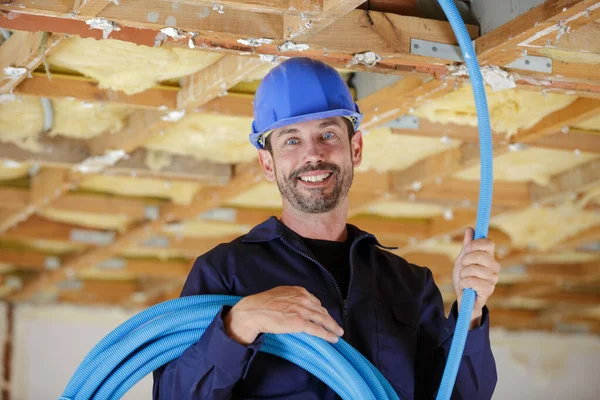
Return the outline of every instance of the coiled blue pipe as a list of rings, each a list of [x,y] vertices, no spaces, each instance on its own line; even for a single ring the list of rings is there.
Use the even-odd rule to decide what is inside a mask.
[[[235,296],[217,295],[199,295],[170,300],[152,307],[136,315],[118,327],[98,343],[84,359],[72,377],[59,400],[119,399],[137,382],[152,371],[180,356],[186,349],[197,341],[223,305],[234,305],[240,298]],[[330,345],[321,339],[304,334],[267,335],[261,350],[293,362],[310,372],[332,388],[342,399],[365,400],[394,400],[399,398],[385,377],[363,356],[343,340],[334,345]],[[480,194],[475,234],[475,239],[486,237],[489,227],[492,192],[492,145],[489,115],[482,77],[470,37],[462,19],[452,0],[438,0],[448,18],[461,48],[470,77],[478,116],[481,160],[481,173]],[[471,289],[466,289],[463,294],[462,303],[447,363],[437,397],[438,400],[446,400],[450,398],[464,349],[476,293]]]

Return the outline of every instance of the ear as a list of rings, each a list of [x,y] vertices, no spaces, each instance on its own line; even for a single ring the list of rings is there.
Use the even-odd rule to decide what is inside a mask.
[[[274,164],[273,157],[269,151],[261,148],[258,152],[259,157],[259,161],[263,169],[264,174],[266,179],[271,182],[275,182],[275,177]]]
[[[360,166],[362,159],[363,142],[361,130],[358,131],[356,131],[351,140],[351,151],[353,164],[355,168]]]

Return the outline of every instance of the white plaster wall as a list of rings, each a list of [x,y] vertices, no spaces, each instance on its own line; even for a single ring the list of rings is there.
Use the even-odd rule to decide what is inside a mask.
[[[13,362],[13,400],[30,400],[53,399],[59,397],[71,376],[81,361],[95,344],[122,322],[134,315],[124,311],[95,308],[44,306],[18,306],[15,310],[15,332]],[[570,399],[584,400],[598,398],[600,383],[598,376],[600,369],[600,337],[588,335],[564,335],[536,332],[515,333],[496,329],[492,331],[492,344],[499,373],[499,380],[493,400],[525,399],[529,400]],[[151,398],[152,377],[146,377],[126,395],[125,399],[146,400]]]
[[[15,308],[14,320],[15,330],[13,361],[13,377],[12,382],[13,400],[32,400],[55,399],[61,395],[70,378],[87,353],[107,334],[123,322],[130,318],[133,314],[122,310],[85,307],[30,306],[22,305]],[[148,376],[134,387],[124,398],[130,400],[147,400],[151,398],[152,378]]]
[[[0,382],[4,382],[4,364],[5,346],[5,342],[7,338],[8,331],[7,308],[7,304],[0,301]],[[3,395],[0,394],[0,399],[4,400],[3,399]]]

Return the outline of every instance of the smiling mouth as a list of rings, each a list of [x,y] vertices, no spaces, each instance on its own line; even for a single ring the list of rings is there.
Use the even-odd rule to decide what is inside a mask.
[[[321,175],[307,176],[302,176],[298,178],[300,180],[304,182],[313,183],[317,183],[322,182],[326,180],[334,174],[331,171],[330,173],[320,174]]]

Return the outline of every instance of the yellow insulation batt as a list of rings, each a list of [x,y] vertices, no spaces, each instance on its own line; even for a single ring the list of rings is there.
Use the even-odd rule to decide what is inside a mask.
[[[49,65],[76,71],[97,80],[102,88],[121,90],[128,94],[132,94],[144,91],[163,81],[180,77],[194,73],[212,64],[223,56],[219,54],[177,48],[149,47],[112,39],[100,40],[89,38],[83,39],[78,36],[71,36],[55,51],[48,58]]]
[[[214,222],[199,220],[191,220],[183,222],[170,224],[165,227],[164,231],[177,236],[203,238],[212,237],[235,236],[246,234],[252,227],[230,223]]]
[[[252,118],[246,117],[235,117],[200,113],[187,115],[179,121],[165,129],[164,134],[152,138],[144,145],[147,149],[164,151],[179,154],[192,156],[200,160],[207,160],[224,163],[238,163],[252,160],[257,157],[257,151],[251,144],[248,137],[251,130]]]
[[[399,201],[385,200],[383,201],[379,201],[369,205],[366,210],[369,214],[373,214],[385,217],[398,218],[432,218],[443,214],[445,209],[437,205],[427,204],[405,201]]]
[[[504,133],[508,135],[513,135],[520,129],[526,129],[532,127],[545,116],[565,107],[575,101],[577,97],[547,93],[542,93],[513,89],[494,92],[486,85],[486,91],[492,127],[496,133]],[[438,99],[417,107],[413,114],[437,123],[453,123],[477,127],[477,117],[471,86],[466,85],[460,89]]]
[[[360,171],[368,171],[385,172],[393,170],[401,170],[406,168],[426,157],[459,146],[462,142],[455,140],[444,141],[440,139],[408,135],[393,134],[390,128],[377,128],[363,132],[363,141],[364,145],[363,152],[362,163],[360,167],[355,170]]]
[[[262,208],[280,209],[282,206],[281,199],[281,195],[277,186],[276,183],[266,182],[266,181],[259,184],[255,185],[250,189],[233,198],[227,202],[227,206],[233,207]]]
[[[126,126],[127,118],[131,113],[132,109],[116,104],[111,103],[101,104],[95,104],[74,100],[57,99],[52,101],[54,111],[55,119],[53,127],[49,133],[51,136],[60,135],[75,138],[88,139],[106,132],[113,133],[117,133]]]
[[[24,149],[37,152],[41,151],[42,147],[38,142],[38,137],[43,129],[44,116],[41,102],[39,98],[23,96],[14,101],[4,102],[0,104],[0,142],[13,143]]]
[[[588,252],[566,251],[565,252],[555,253],[529,254],[524,257],[524,262],[531,264],[566,264],[583,263],[598,260],[600,260],[600,254],[596,254]]]
[[[179,205],[186,205],[190,204],[194,196],[199,189],[201,185],[191,182],[167,182],[157,179],[114,176],[108,176],[96,175],[84,179],[79,185],[79,189],[84,190],[109,193],[126,196],[149,197],[168,199]]]
[[[541,251],[547,251],[562,241],[576,234],[600,223],[600,213],[582,210],[576,206],[565,205],[554,208],[540,208],[532,207],[507,213],[491,219],[490,225],[502,230],[510,236],[512,242],[516,247],[523,248],[529,247]]]
[[[518,181],[523,182],[532,181],[541,185],[547,185],[553,175],[566,171],[591,160],[599,156],[587,153],[578,153],[571,151],[550,149],[534,148],[525,150],[506,153],[494,159],[494,179],[500,181]],[[478,165],[454,174],[455,177],[462,179],[475,180],[479,180],[480,176],[480,166]]]
[[[585,121],[584,121],[573,126],[575,128],[585,130],[596,131],[600,131],[600,115],[598,115],[598,116],[589,120]]]
[[[0,162],[0,181],[6,180],[10,180],[22,178],[27,176],[30,168],[29,164],[23,163],[10,163],[12,162],[4,163]]]
[[[39,211],[39,215],[50,220],[76,225],[89,228],[113,230],[121,232],[125,232],[130,223],[133,222],[132,218],[125,215],[113,214],[99,214],[95,213],[60,210],[50,208]]]

